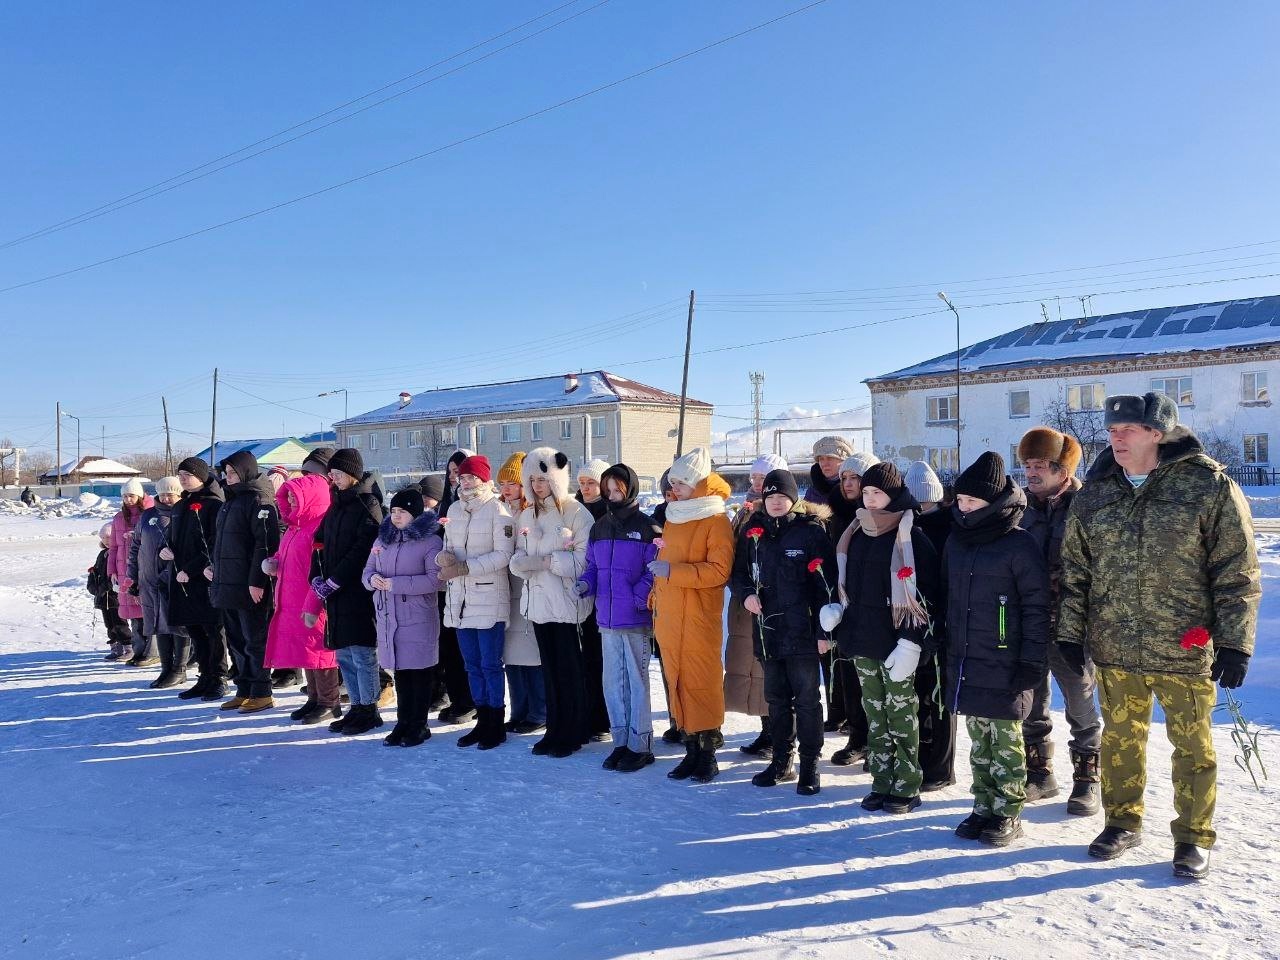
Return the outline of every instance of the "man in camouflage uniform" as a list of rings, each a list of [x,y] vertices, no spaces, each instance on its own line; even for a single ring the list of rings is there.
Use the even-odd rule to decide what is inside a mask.
[[[1141,842],[1147,737],[1155,695],[1165,712],[1167,734],[1173,747],[1175,875],[1199,880],[1208,874],[1216,784],[1216,763],[1211,730],[1211,712],[1215,702],[1214,680],[1226,689],[1241,686],[1253,650],[1260,593],[1260,575],[1248,506],[1241,492],[1190,431],[1178,425],[1176,404],[1164,394],[1108,397],[1105,412],[1111,445],[1097,459],[1074,501],[1062,549],[1061,601],[1056,638],[1064,657],[1083,667],[1086,648],[1097,668],[1105,723],[1101,747],[1102,797],[1107,826],[1088,848],[1091,856],[1109,860]]]

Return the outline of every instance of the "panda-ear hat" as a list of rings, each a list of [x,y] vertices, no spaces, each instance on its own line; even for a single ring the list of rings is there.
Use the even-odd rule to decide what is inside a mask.
[[[529,451],[522,464],[522,478],[525,499],[531,504],[537,500],[532,490],[532,480],[538,476],[544,476],[550,481],[552,493],[558,502],[569,498],[570,476],[570,461],[564,453],[549,447],[540,447]]]

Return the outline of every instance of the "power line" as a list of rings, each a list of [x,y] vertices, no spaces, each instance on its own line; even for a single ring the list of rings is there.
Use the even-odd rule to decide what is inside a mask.
[[[529,121],[696,56],[822,5],[827,0],[814,0],[806,5],[627,75],[521,116],[424,152],[327,186],[245,214],[119,254],[41,277],[0,288],[2,294],[72,275],[190,239],[297,204],[381,175]]]

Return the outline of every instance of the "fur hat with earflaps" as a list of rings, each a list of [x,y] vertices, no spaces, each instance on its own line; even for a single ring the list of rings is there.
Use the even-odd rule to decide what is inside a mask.
[[[1104,415],[1106,427],[1124,424],[1138,424],[1160,432],[1167,441],[1178,425],[1178,405],[1164,393],[1148,392],[1142,396],[1128,395],[1111,396],[1106,399]]]
[[[1019,461],[1025,464],[1028,460],[1039,459],[1058,464],[1069,475],[1075,475],[1082,459],[1082,448],[1075,438],[1047,426],[1039,426],[1027,431],[1020,440],[1017,451]]]
[[[570,483],[570,462],[566,455],[550,447],[541,447],[530,451],[524,459],[521,470],[525,498],[531,505],[539,501],[532,491],[532,480],[539,476],[545,476],[550,482],[552,494],[558,502],[568,499]]]

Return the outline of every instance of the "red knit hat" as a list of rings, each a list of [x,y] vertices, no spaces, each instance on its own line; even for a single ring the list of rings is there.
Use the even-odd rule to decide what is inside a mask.
[[[476,477],[483,482],[487,483],[491,481],[491,467],[487,457],[480,455],[472,455],[462,460],[458,467],[458,475],[468,474]]]

